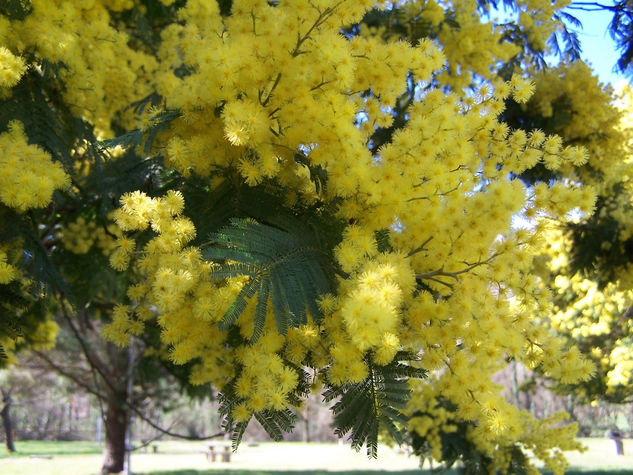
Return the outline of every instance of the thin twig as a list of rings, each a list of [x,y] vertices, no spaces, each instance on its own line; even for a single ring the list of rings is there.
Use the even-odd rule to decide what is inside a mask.
[[[423,251],[423,250],[427,250],[425,246],[433,239],[433,236],[431,236],[426,240],[417,248],[409,252],[406,257],[411,257],[417,253]]]
[[[453,278],[458,281],[458,275],[468,272],[473,269],[482,265],[487,264],[493,259],[499,255],[496,253],[489,258],[484,261],[482,261],[467,265],[467,267],[458,271],[451,272],[447,271],[444,271],[443,267],[439,269],[425,273],[420,274],[416,274],[416,279],[430,279],[436,276],[444,276]]]
[[[31,352],[46,363],[51,368],[60,374],[68,378],[76,384],[87,392],[95,396],[99,399],[107,399],[106,395],[98,391],[98,389],[93,388],[88,384],[82,381],[78,376],[67,371],[61,366],[56,363],[47,356],[43,352],[36,350],[31,350]]]
[[[273,92],[279,83],[282,76],[282,74],[278,73],[272,86],[270,90],[267,95],[266,99],[262,102],[261,103],[261,98],[260,96],[260,101],[261,105],[265,107],[267,105],[271,98]]]

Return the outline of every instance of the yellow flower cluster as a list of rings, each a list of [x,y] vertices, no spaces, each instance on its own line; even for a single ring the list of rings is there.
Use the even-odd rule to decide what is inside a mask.
[[[595,182],[601,193],[609,195],[611,185],[632,174],[628,157],[631,151],[627,138],[631,136],[631,127],[619,126],[629,109],[616,107],[613,101],[613,90],[599,82],[598,78],[585,63],[580,61],[545,70],[535,76],[535,92],[530,101],[523,106],[525,112],[531,115],[551,118],[555,133],[559,134],[568,143],[573,143],[584,147],[588,156],[587,164],[594,170],[601,173],[601,179]],[[582,168],[576,169],[566,166],[562,170],[570,175],[577,174],[586,182],[593,182],[591,173]],[[583,163],[572,163],[575,167]],[[564,110],[564,117],[559,115]]]
[[[265,334],[255,343],[228,350],[224,343],[225,333],[219,331],[216,325],[233,302],[245,282],[243,278],[229,279],[225,285],[209,280],[210,265],[202,260],[197,249],[184,247],[196,233],[190,221],[180,215],[185,205],[179,192],[169,192],[165,197],[152,199],[141,193],[132,193],[121,197],[122,206],[116,216],[118,225],[127,231],[151,228],[159,234],[146,244],[134,265],[143,276],[143,283],[131,286],[128,291],[129,298],[135,303],[134,308],[122,306],[104,332],[105,337],[123,346],[131,336],[142,331],[142,320],[155,317],[151,307],[155,306],[159,313],[158,322],[162,329],[161,339],[170,349],[170,359],[179,364],[198,359],[189,378],[193,384],[213,383],[216,387],[223,388],[235,373],[237,361],[242,368],[235,385],[236,395],[244,401],[236,406],[234,416],[238,421],[248,419],[253,413],[268,409],[283,409],[289,404],[287,396],[297,385],[297,373],[283,363],[280,353],[285,349],[286,337],[277,333],[270,305]],[[307,351],[313,348],[318,341],[318,330],[310,325],[289,331],[288,358],[301,361]],[[254,309],[254,299],[238,321],[243,338],[252,337]]]
[[[113,251],[117,245],[117,237],[121,237],[121,232],[119,228],[112,223],[106,226],[100,226],[93,221],[87,220],[83,217],[79,217],[75,221],[68,223],[60,234],[61,239],[64,247],[71,252],[77,254],[86,254],[95,245],[107,254]]]
[[[69,178],[59,163],[53,162],[50,155],[39,147],[29,144],[21,122],[14,121],[9,124],[8,131],[0,134],[0,199],[4,204],[21,212],[31,208],[45,207],[51,199],[54,190],[66,187],[69,183]]]
[[[608,388],[607,395],[617,392],[630,392],[633,387],[633,358],[630,351],[631,339],[633,335],[633,325],[629,319],[624,317],[633,303],[633,292],[629,290],[619,290],[617,284],[610,283],[605,288],[599,288],[597,283],[577,276],[570,278],[559,275],[555,280],[555,291],[559,296],[561,304],[552,318],[552,327],[559,333],[581,347],[584,353],[593,360],[598,370],[598,374]],[[590,395],[591,399],[597,395]]]
[[[4,88],[10,88],[16,85],[26,70],[26,65],[23,59],[18,56],[15,56],[11,51],[0,45],[0,92]]]
[[[412,413],[417,413],[420,415],[412,415],[409,420],[408,429],[413,432],[426,439],[429,445],[431,457],[437,461],[442,461],[442,453],[441,434],[455,432],[457,428],[454,423],[455,419],[455,414],[438,404],[438,394],[434,392],[430,385],[415,385],[412,389],[412,396],[408,403]]]
[[[500,66],[506,64],[526,47],[535,52],[544,53],[547,49],[546,43],[552,33],[561,29],[563,25],[556,17],[556,13],[568,5],[567,1],[553,3],[541,0],[515,2],[513,6],[517,11],[504,10],[502,19],[496,18],[496,12],[490,11],[488,5],[483,5],[473,0],[460,0],[441,4],[433,0],[409,0],[397,4],[395,18],[397,29],[386,26],[361,29],[361,36],[379,36],[393,40],[401,39],[414,43],[421,37],[435,37],[446,58],[447,67],[435,76],[441,85],[448,86],[457,91],[465,91],[480,79],[491,81],[498,77]],[[513,35],[523,34],[528,41],[529,45],[520,45],[509,40],[505,23],[515,20]]]
[[[49,350],[54,347],[59,328],[52,318],[52,315],[47,315],[46,319],[37,323],[30,321],[31,317],[27,316],[23,324],[29,327],[29,347],[36,350]],[[0,343],[7,356],[0,361],[0,367],[7,367],[17,365],[19,362],[17,355],[24,343],[24,338],[20,336],[16,338],[0,337]]]
[[[88,0],[80,2],[67,2],[63,0],[30,0],[30,14],[20,21],[12,21],[0,16],[0,73],[0,86],[11,86],[7,83],[3,84],[5,74],[10,75],[9,83],[16,82],[16,73],[21,69],[12,62],[4,63],[7,49],[21,53],[27,52],[52,63],[65,65],[60,72],[60,79],[64,81],[63,97],[78,115],[91,121],[103,134],[110,134],[110,121],[116,112],[122,113],[131,102],[151,93],[148,77],[157,64],[152,56],[130,47],[131,39],[123,30],[116,28],[109,11],[120,11],[134,7],[134,0]],[[133,113],[129,110],[126,115],[131,119]],[[7,66],[12,72],[7,74]]]
[[[473,412],[482,412],[485,416],[479,419],[480,424],[470,426],[465,433],[466,438],[477,450],[490,457],[491,461],[487,469],[488,473],[508,473],[511,457],[508,449],[512,449],[512,444],[508,445],[508,441],[521,444],[523,448],[531,451],[536,457],[544,462],[547,469],[558,475],[563,475],[568,465],[562,451],[573,450],[584,450],[583,446],[574,440],[578,428],[577,423],[564,425],[560,424],[568,418],[568,414],[562,412],[541,420],[536,420],[526,411],[520,411],[500,397],[491,395],[488,400],[481,402],[474,400],[468,408],[471,414],[464,414],[447,410],[439,401],[446,398],[436,385],[419,383],[414,386],[408,408],[412,416],[409,421],[409,429],[425,439],[429,446],[431,456],[437,461],[442,462],[442,450],[441,435],[458,431],[457,422],[470,419]],[[530,460],[525,467],[529,474],[536,475],[540,473]]]
[[[293,158],[297,148],[309,153],[311,162],[328,169],[331,195],[349,196],[359,187],[356,170],[371,167],[372,159],[365,146],[368,134],[373,130],[372,124],[383,123],[390,114],[386,109],[406,87],[406,72],[412,70],[423,80],[441,66],[442,56],[428,40],[415,49],[401,42],[384,44],[370,39],[358,38],[348,41],[337,32],[342,22],[359,20],[369,2],[346,2],[338,6],[325,2],[321,8],[306,1],[286,3],[271,7],[265,2],[235,2],[232,16],[223,24],[214,2],[189,1],[179,14],[188,25],[171,25],[163,33],[164,48],[161,52],[161,68],[156,80],[158,91],[167,98],[167,107],[183,109],[185,117],[175,122],[169,139],[165,138],[169,163],[182,171],[190,170],[206,176],[218,168],[237,167],[248,184],[256,184],[266,179],[276,178],[282,184],[310,195],[315,188],[305,186],[305,168]],[[350,93],[370,88],[374,91],[378,100],[367,103],[357,97],[351,102]],[[172,70],[182,63],[193,69],[193,73],[183,78],[177,77]],[[363,110],[369,125],[363,131],[354,126],[355,117]],[[341,149],[357,166],[351,171],[335,157],[341,156]]]
[[[7,262],[8,258],[6,250],[5,250],[0,247],[0,284],[6,284],[18,278],[20,274],[18,268]]]
[[[630,394],[629,388],[633,385],[633,356],[631,353],[631,338],[618,340],[609,355],[610,364],[614,367],[607,374],[607,385],[610,390],[625,387]]]
[[[288,204],[322,202],[336,206],[336,217],[349,223],[334,254],[343,275],[332,295],[323,296],[319,304],[325,316],[319,327],[313,321],[283,337],[275,334],[273,316],[268,314],[263,342],[229,348],[217,325],[247,281],[247,277],[216,281],[210,277],[211,266],[196,247],[188,247],[196,232],[192,222],[183,215],[184,201],[177,191],[155,199],[138,192],[123,195],[115,220],[123,231],[151,230],[156,234],[136,253],[132,242],[121,242],[115,268],[132,264],[142,280],[127,291],[132,303],[105,332],[120,344],[156,311],[162,339],[175,363],[197,361],[190,380],[222,387],[235,375],[241,401],[233,416],[240,421],[265,408],[283,408],[296,384],[282,358],[299,364],[309,352],[315,371],[326,373],[330,385],[362,381],[368,374],[367,363],[388,364],[399,349],[408,349],[420,355],[423,368],[438,372],[433,391],[455,404],[457,417],[474,423],[473,436],[485,450],[527,437],[521,413],[501,399],[491,377],[510,356],[532,367],[540,365],[553,376],[568,382],[586,377],[590,367],[579,357],[564,358],[563,346],[530,319],[534,312],[549,310],[550,295],[531,272],[532,258],[544,226],[517,230],[511,225],[516,216],[533,219],[564,217],[576,207],[588,212],[593,207],[594,192],[565,182],[529,187],[511,176],[541,163],[552,171],[583,164],[588,158],[582,149],[566,147],[558,137],[512,130],[498,119],[510,94],[520,102],[528,100],[534,85],[518,76],[493,87],[485,83],[466,97],[423,86],[443,64],[442,53],[428,40],[414,46],[369,35],[348,39],[340,34],[342,26],[359,20],[371,2],[330,0],[281,2],[235,0],[229,17],[221,18],[216,1],[189,0],[178,12],[179,21],[164,28],[154,82],[167,107],[183,112],[153,143],[156,151],[164,151],[167,163],[186,175],[193,173],[208,177],[212,188],[227,175],[250,185],[265,183],[288,195]],[[373,151],[370,138],[377,128],[391,124],[394,101],[406,90],[408,74],[416,88],[405,126],[397,130],[389,143]],[[244,339],[253,335],[254,298],[236,322]],[[391,251],[379,253],[374,232],[389,229]],[[312,184],[306,164],[323,169],[324,186],[317,188]],[[570,433],[561,430],[546,440],[566,446]],[[547,427],[532,425],[534,432]]]
[[[145,327],[140,319],[136,318],[129,306],[123,305],[117,305],[112,312],[112,321],[102,328],[102,334],[103,337],[119,346],[123,347],[128,345],[130,340],[130,335],[141,335]]]
[[[215,324],[221,317],[240,291],[243,282],[237,279],[225,288],[219,290],[207,275],[211,267],[201,260],[199,250],[185,246],[195,235],[195,229],[188,219],[181,216],[185,202],[179,192],[170,191],[163,198],[151,198],[140,192],[129,193],[121,197],[122,207],[116,211],[114,217],[119,228],[124,231],[140,231],[150,227],[158,235],[148,241],[139,254],[134,254],[135,240],[124,237],[117,240],[115,249],[110,258],[113,268],[124,269],[132,262],[137,272],[143,276],[143,281],[128,288],[128,296],[134,305],[122,307],[118,315],[104,331],[105,337],[124,346],[131,335],[143,330],[142,322],[156,317],[156,309],[160,314],[158,321],[163,330],[161,336],[163,343],[170,347],[170,358],[180,364],[198,358],[202,360],[192,371],[191,380],[198,384],[212,382],[218,387],[224,387],[234,368],[223,361],[233,358],[223,345],[225,334],[220,332]]]
[[[525,33],[532,49],[536,51],[547,52],[548,48],[546,44],[547,41],[553,33],[561,30],[563,25],[556,19],[558,13],[571,3],[571,0],[560,0],[555,2],[551,2],[546,0],[523,0],[516,3],[520,6],[518,22]]]
[[[349,340],[361,354],[368,350],[374,351],[373,358],[378,365],[389,364],[401,346],[399,339],[400,315],[404,295],[411,295],[415,284],[415,275],[404,255],[392,254],[382,254],[374,260],[368,261],[346,282],[346,288],[339,297],[339,308],[335,318],[340,318],[345,324],[345,330],[349,336]],[[331,351],[343,353],[335,357],[335,361],[343,363],[348,360],[345,352],[335,344]],[[346,380],[346,376],[339,376],[341,380]]]
[[[238,360],[242,365],[243,369],[235,384],[235,394],[244,401],[236,405],[232,416],[238,421],[244,421],[249,419],[253,413],[259,412],[267,409],[278,410],[284,409],[289,405],[288,394],[297,386],[298,378],[295,370],[285,365],[282,359],[278,354],[283,348],[285,341],[285,337],[278,334],[274,324],[269,324],[267,329],[256,344],[238,347],[236,355]]]
[[[506,63],[514,56],[521,52],[519,46],[503,40],[503,32],[494,26],[493,22],[483,22],[477,11],[477,2],[470,0],[461,0],[452,2],[455,9],[455,22],[460,26],[456,28],[449,23],[443,23],[438,34],[438,39],[446,56],[448,68],[437,77],[443,83],[451,86],[458,90],[466,89],[472,84],[475,75],[491,80],[497,72],[499,62]]]

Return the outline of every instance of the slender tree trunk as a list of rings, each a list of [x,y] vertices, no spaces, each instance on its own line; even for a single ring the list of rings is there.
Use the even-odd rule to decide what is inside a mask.
[[[577,418],[574,411],[575,411],[575,399],[574,394],[569,394],[567,397],[566,411],[567,411],[572,422],[573,421],[577,421]]]
[[[2,401],[3,405],[0,414],[2,420],[5,437],[5,441],[6,447],[8,452],[12,453],[16,451],[13,439],[13,430],[12,423],[10,415],[10,408],[12,400],[9,391],[2,390]]]
[[[51,423],[51,412],[47,410],[47,413],[43,429],[41,429],[39,439],[42,440],[47,439],[50,425]]]
[[[624,454],[623,443],[622,439],[617,439],[615,440],[616,448],[616,454],[619,456],[623,456]]]
[[[63,430],[63,428],[66,416],[66,405],[61,403],[60,407],[61,409],[57,426],[57,434],[58,436],[62,434]]]
[[[118,473],[123,471],[126,451],[125,446],[127,423],[127,412],[123,405],[114,404],[113,402],[108,402],[105,417],[105,438],[104,459],[102,469],[102,474]]]
[[[306,399],[305,404],[305,408],[304,429],[304,442],[308,443],[309,442],[311,441],[310,426],[310,407],[309,405],[310,401]]]
[[[516,407],[520,407],[519,387],[517,362],[515,360],[512,365],[512,383],[511,387],[513,402]]]

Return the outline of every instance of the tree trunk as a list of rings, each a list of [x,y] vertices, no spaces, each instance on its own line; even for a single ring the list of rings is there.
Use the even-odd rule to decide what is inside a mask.
[[[310,428],[310,415],[309,400],[305,400],[305,408],[304,429],[304,442],[309,443],[311,439]]]
[[[108,402],[105,417],[105,436],[104,459],[102,469],[102,474],[120,473],[124,469],[125,453],[125,441],[127,425],[127,412],[123,406]]]
[[[570,420],[576,422],[577,422],[577,418],[575,412],[575,399],[574,394],[569,394],[567,397],[566,411],[568,412]]]
[[[47,413],[43,429],[41,429],[39,439],[43,440],[47,439],[50,425],[51,423],[51,413],[50,409]]]
[[[624,454],[623,443],[622,439],[617,439],[615,440],[616,450],[616,454],[619,456],[623,456]]]
[[[2,419],[3,426],[5,437],[5,442],[7,451],[11,453],[16,452],[13,439],[13,431],[12,422],[10,416],[10,408],[12,400],[9,391],[2,390],[2,400],[3,406],[0,415]]]
[[[515,405],[518,409],[520,406],[519,388],[517,363],[515,360],[512,365],[512,382],[511,389],[514,406]]]

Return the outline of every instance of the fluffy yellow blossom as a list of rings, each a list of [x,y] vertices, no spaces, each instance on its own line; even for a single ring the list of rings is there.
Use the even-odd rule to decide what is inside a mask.
[[[26,70],[26,64],[22,58],[14,55],[11,51],[0,45],[0,87],[10,88],[16,85]]]
[[[28,139],[20,122],[15,121],[10,123],[8,131],[0,134],[0,200],[5,204],[22,212],[30,208],[39,208],[47,205],[55,189],[65,188],[68,184],[69,178],[59,163],[53,162],[50,155],[39,147],[28,143]]]

